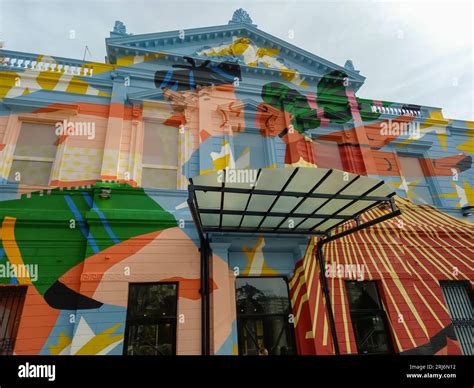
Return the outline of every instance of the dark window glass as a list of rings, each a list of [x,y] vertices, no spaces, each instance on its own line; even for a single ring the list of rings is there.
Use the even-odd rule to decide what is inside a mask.
[[[130,325],[128,333],[128,354],[133,355],[173,355],[174,351],[173,346],[174,338],[174,325],[170,323],[161,323],[157,324]]]
[[[25,298],[27,287],[19,286],[4,286],[0,288],[0,355],[9,355],[13,354],[15,342]]]
[[[355,337],[359,354],[376,354],[393,353],[391,338],[387,329],[388,325],[385,311],[383,310],[375,282],[346,282],[346,288],[349,304],[351,318]]]
[[[239,353],[243,355],[257,355],[262,352],[271,355],[289,355],[295,353],[293,326],[290,322],[289,315],[291,311],[287,284],[284,278],[237,278],[236,283],[236,296],[238,323]]]
[[[347,282],[346,285],[347,293],[351,310],[380,310],[381,308],[380,302],[375,283],[371,282]]]
[[[143,318],[166,317],[176,317],[176,294],[177,284],[131,284],[129,292],[129,299],[135,302],[131,305],[130,305],[128,310],[130,318]]]
[[[238,278],[236,281],[236,295],[238,312],[245,314],[260,314],[264,313],[269,314],[286,314],[290,312],[290,307],[287,284],[283,278]]]
[[[164,284],[157,283],[153,284],[130,284],[127,317],[127,324],[125,336],[125,341],[124,354],[131,355],[171,355],[175,354],[175,350],[177,303],[177,284]]]

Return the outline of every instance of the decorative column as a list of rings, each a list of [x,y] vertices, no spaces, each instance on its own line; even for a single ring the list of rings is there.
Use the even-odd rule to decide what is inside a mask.
[[[112,95],[109,112],[109,116],[106,135],[101,172],[101,179],[106,180],[117,180],[119,164],[121,139],[125,109],[126,91],[126,80],[129,80],[126,75],[120,74],[113,72],[111,76],[113,80]]]
[[[188,181],[187,176],[189,176],[189,166],[187,163],[190,157],[192,147],[190,129],[186,127],[185,123],[182,123],[178,130],[178,148],[179,146],[178,155],[178,171],[177,188],[183,190],[187,189]],[[186,166],[186,171],[182,171],[184,166]]]
[[[129,154],[128,163],[126,171],[120,172],[123,180],[134,186],[141,183],[141,169],[140,169],[143,146],[144,136],[142,113],[142,107],[134,105],[132,109],[132,115],[131,132]]]
[[[3,183],[7,182],[9,173],[13,159],[13,157],[15,146],[19,133],[21,124],[19,120],[17,115],[11,112],[9,116],[6,128],[1,142],[3,145],[3,150],[0,151],[0,182]]]
[[[206,149],[201,146],[203,142],[207,139],[208,135],[212,133],[212,122],[211,99],[210,92],[208,88],[198,91],[198,99],[199,119],[198,123],[199,149],[199,166],[200,172],[206,164],[206,160],[209,156],[211,150]]]
[[[356,138],[356,140],[360,150],[365,171],[354,171],[354,173],[361,174],[365,174],[369,171],[377,171],[375,167],[375,162],[370,148],[369,147],[369,141],[366,133],[366,129],[363,123],[358,106],[357,100],[355,94],[352,90],[346,89],[346,95],[348,98],[352,116],[354,124],[354,131]]]

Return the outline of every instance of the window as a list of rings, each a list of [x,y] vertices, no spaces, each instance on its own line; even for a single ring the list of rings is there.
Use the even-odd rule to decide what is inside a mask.
[[[258,355],[260,350],[265,349],[269,355],[290,355],[295,353],[294,336],[293,327],[288,317],[291,312],[287,282],[283,278],[272,278],[266,277],[255,278],[236,278],[236,295],[238,330],[239,354],[244,355]]]
[[[14,153],[13,160],[8,180],[12,182],[18,182],[22,184],[34,186],[49,186],[51,172],[57,148],[57,138],[54,125],[50,124],[42,124],[22,122],[20,133],[16,145]]]
[[[417,184],[409,187],[412,191],[420,198],[429,204],[433,204],[433,198],[428,181],[426,180],[424,170],[419,158],[415,157],[403,156],[399,156],[399,159],[401,167],[401,172],[403,176],[407,179],[409,183],[413,181]]]
[[[125,333],[124,355],[174,355],[176,351],[177,291],[179,285],[168,283],[143,283],[141,284],[130,284],[129,291],[127,318]]]
[[[474,321],[472,301],[469,294],[470,292],[470,287],[469,282],[459,281],[445,281],[441,283],[442,291],[448,307],[453,324],[454,331],[462,349],[463,354],[468,355],[474,355],[473,333]]]
[[[147,188],[158,188],[177,189],[178,160],[178,128],[167,126],[157,122],[144,121],[144,140],[142,170],[142,187]]]
[[[19,286],[2,286],[0,289],[0,355],[9,355],[13,354],[15,342],[26,293],[27,287]]]
[[[339,143],[332,141],[316,140],[313,141],[314,145],[314,159],[318,167],[327,168],[331,168],[340,170],[344,170],[344,166],[342,161],[341,154],[338,144]]]
[[[385,312],[382,307],[375,282],[370,281],[366,282],[351,281],[346,283],[346,289],[353,328],[359,354],[384,354],[393,352],[391,340],[387,327],[387,320]]]

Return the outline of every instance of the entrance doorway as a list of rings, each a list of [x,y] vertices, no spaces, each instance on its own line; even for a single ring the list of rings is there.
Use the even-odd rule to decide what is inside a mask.
[[[288,287],[286,279],[281,277],[242,277],[236,279],[236,297],[239,355],[246,355],[291,355],[296,353],[295,349],[294,330],[291,318],[291,310]]]

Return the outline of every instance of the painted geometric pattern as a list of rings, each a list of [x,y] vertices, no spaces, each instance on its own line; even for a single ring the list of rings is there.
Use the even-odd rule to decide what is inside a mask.
[[[21,321],[15,352],[19,354],[122,354],[126,301],[124,269],[129,262],[136,281],[177,281],[180,285],[179,305],[196,312],[200,307],[198,256],[194,257],[196,236],[182,191],[173,196],[152,194],[145,188],[132,188],[141,184],[142,152],[132,148],[133,142],[125,129],[143,120],[144,107],[131,105],[128,93],[146,105],[162,104],[167,117],[158,120],[178,130],[179,168],[177,188],[186,189],[188,178],[225,168],[253,168],[297,166],[317,167],[331,162],[336,150],[326,157],[319,149],[319,142],[335,142],[345,170],[385,180],[402,197],[396,200],[403,213],[400,217],[326,245],[323,252],[330,262],[364,265],[366,279],[379,281],[384,309],[389,316],[390,328],[398,352],[444,352],[430,339],[440,335],[446,344],[453,342],[448,311],[439,287],[439,280],[468,280],[473,284],[473,225],[465,220],[458,208],[474,205],[474,175],[471,168],[474,151],[474,122],[445,119],[439,109],[359,98],[347,83],[347,75],[342,68],[327,69],[310,84],[283,51],[242,36],[230,38],[224,41],[196,47],[195,54],[213,61],[176,66],[162,53],[118,56],[115,64],[81,62],[78,74],[68,74],[60,59],[39,55],[31,59],[38,64],[24,64],[0,71],[0,165],[2,181],[8,179],[19,128],[14,129],[9,119],[16,118],[6,103],[10,98],[18,102],[19,115],[44,116],[77,110],[108,125],[104,147],[76,142],[71,136],[58,145],[59,164],[52,170],[51,185],[67,187],[34,192],[15,200],[11,199],[30,189],[9,178],[10,194],[0,197],[0,263],[38,264],[38,282],[28,276],[0,279],[1,285],[29,285],[23,316],[40,318]],[[318,264],[314,258],[315,240],[310,243],[303,258],[295,266],[293,260],[275,255],[274,242],[261,236],[249,238],[231,261],[224,260],[226,282],[236,263],[244,276],[288,275],[294,269],[290,289],[299,351],[303,354],[332,354],[333,348]],[[341,353],[357,352],[343,279],[330,278],[329,283]],[[422,177],[402,176],[397,154],[410,153],[421,163],[430,166],[424,177],[432,198],[421,196]],[[214,347],[235,350],[236,327],[235,318],[224,331],[230,334]],[[417,137],[403,132],[400,126],[386,134],[380,129],[394,122],[416,125]],[[99,198],[105,184],[99,179],[125,181],[129,184],[112,183],[111,199]],[[131,73],[130,85],[119,82],[118,70]],[[211,292],[230,294],[220,278]],[[254,82],[259,95],[249,98],[246,82]],[[277,75],[257,80],[258,71],[275,71]],[[152,79],[155,72],[166,76],[160,86]],[[149,78],[136,83],[135,76],[148,72]],[[252,68],[253,73],[242,73],[239,63]],[[35,226],[44,221],[50,222],[54,229]],[[385,211],[376,209],[367,216],[374,217]],[[30,246],[33,235],[40,246]],[[33,177],[45,174],[32,170]],[[436,207],[422,205],[432,201]],[[68,187],[87,184],[91,187]],[[449,351],[456,354],[457,345]]]
[[[100,179],[100,171],[102,163],[103,150],[91,148],[83,148],[68,146],[65,149],[60,169],[60,181],[71,181],[75,182],[84,181],[96,180]]]
[[[474,241],[470,224],[446,215],[429,206],[416,206],[407,200],[398,197],[396,203],[402,211],[401,216],[345,237],[324,246],[325,261],[337,264],[350,264],[363,265],[366,273],[365,280],[376,280],[380,286],[384,309],[389,316],[390,329],[398,352],[422,353],[430,344],[431,338],[442,332],[445,346],[453,339],[450,317],[439,284],[439,280],[469,280],[472,285],[473,273]],[[314,244],[309,246],[306,256],[297,265],[290,285],[293,307],[297,312],[295,320],[299,345],[304,349],[316,349],[317,354],[332,353],[331,339],[328,335],[327,319],[318,265],[313,252]],[[352,331],[347,299],[344,286],[344,277],[331,277],[329,282],[339,344],[342,353],[357,353]],[[375,209],[366,216],[365,221],[385,214],[384,210]],[[442,350],[434,347],[425,351],[432,354]]]

